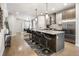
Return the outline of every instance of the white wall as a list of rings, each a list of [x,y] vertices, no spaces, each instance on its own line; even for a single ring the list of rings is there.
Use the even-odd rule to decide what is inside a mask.
[[[78,46],[79,48],[79,3],[77,3],[76,6],[76,46]]]
[[[20,19],[16,19],[16,32],[22,32],[23,30],[22,25],[23,27],[23,21]]]
[[[33,17],[26,14],[19,14],[15,16],[17,17],[16,18],[22,21],[22,31],[24,28],[28,28],[28,27],[32,28],[32,24],[31,21]],[[29,22],[28,23],[28,21],[29,21]],[[29,25],[30,25],[30,26],[29,27]]]
[[[9,24],[10,30],[13,35],[17,33],[18,32],[22,32],[24,27],[23,28],[24,22],[25,21],[21,18],[19,18],[14,15],[9,15],[7,19]]]
[[[17,23],[16,18],[14,15],[9,15],[7,18],[7,19],[9,26],[11,33],[14,34],[16,33],[17,26],[16,23]]]
[[[9,26],[12,33],[13,34],[15,34],[17,32],[23,32],[23,31],[25,27],[28,28],[26,27],[30,24],[29,23],[25,24],[25,22],[31,20],[32,17],[26,15],[16,14],[10,14],[8,17]],[[28,18],[29,18],[29,19],[28,20]],[[28,24],[28,25],[27,26],[27,24]],[[30,27],[31,27],[31,26],[30,25]]]
[[[6,19],[6,18],[8,15],[7,7],[5,3],[1,3],[0,5],[3,11],[3,29],[1,29],[0,36],[0,56],[3,55],[4,49],[5,49],[4,40],[4,35],[5,27],[4,22]]]

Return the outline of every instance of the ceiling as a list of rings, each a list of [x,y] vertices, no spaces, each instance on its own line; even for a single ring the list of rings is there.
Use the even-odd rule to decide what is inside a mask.
[[[13,13],[26,14],[31,16],[35,16],[36,13],[35,10],[37,7],[37,12],[38,14],[42,13],[40,12],[45,13],[46,9],[46,4],[44,3],[7,3],[8,12]],[[70,7],[75,5],[72,3],[65,4],[63,3],[48,3],[48,13],[52,13],[65,9],[69,7]]]

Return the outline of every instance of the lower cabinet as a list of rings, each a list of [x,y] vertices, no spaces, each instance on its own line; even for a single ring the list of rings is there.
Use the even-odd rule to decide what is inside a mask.
[[[60,33],[60,34],[54,34],[55,35],[47,34],[47,33],[43,33],[46,37],[45,39],[42,34],[38,33],[39,34],[39,36],[38,35],[35,35],[35,33],[33,33],[33,35],[32,35],[33,37],[32,38],[35,42],[39,42],[41,45],[43,45],[44,48],[48,48],[53,51],[56,52],[62,49],[64,49],[64,33]],[[47,39],[47,38],[49,38]],[[39,37],[40,36],[40,37]]]
[[[64,30],[65,32],[65,41],[75,44],[75,30]]]

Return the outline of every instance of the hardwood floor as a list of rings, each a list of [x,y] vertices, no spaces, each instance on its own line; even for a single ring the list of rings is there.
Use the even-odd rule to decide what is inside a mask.
[[[51,55],[60,56],[79,56],[79,47],[77,47],[73,44],[68,42],[65,42],[65,46],[64,49],[54,54]]]
[[[14,36],[12,36],[11,45],[11,47],[6,49],[5,48],[4,55],[5,56],[37,56],[37,55],[33,49],[29,46],[27,42],[25,42],[24,38],[21,33],[18,33]],[[66,42],[65,43],[65,48],[62,50],[58,52],[52,54],[51,56],[79,56],[79,47],[77,47],[73,44]]]
[[[11,47],[6,49],[4,53],[4,55],[11,56],[36,56],[37,55],[31,48],[25,41],[23,38],[24,37],[20,34],[22,33],[17,33],[16,36],[12,36],[11,45]]]

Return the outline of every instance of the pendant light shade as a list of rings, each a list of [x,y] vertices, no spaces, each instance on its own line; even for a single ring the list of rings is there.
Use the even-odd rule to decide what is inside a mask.
[[[35,21],[37,21],[37,18],[35,18]]]
[[[34,25],[35,25],[34,27],[35,29],[39,26],[37,25],[38,21],[37,10],[37,8],[35,9],[36,15],[34,21]]]
[[[37,7],[35,10],[36,12],[35,21],[37,21]]]
[[[49,19],[48,13],[45,15],[47,20],[48,19]]]
[[[49,20],[48,9],[48,3],[46,3],[46,14],[45,12],[46,24],[49,25],[50,24]]]

